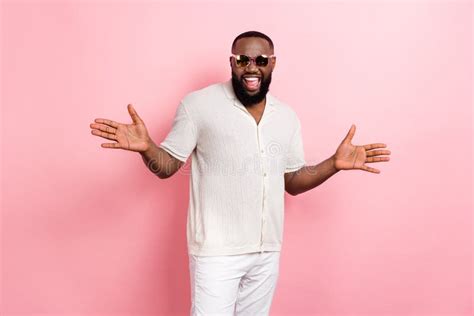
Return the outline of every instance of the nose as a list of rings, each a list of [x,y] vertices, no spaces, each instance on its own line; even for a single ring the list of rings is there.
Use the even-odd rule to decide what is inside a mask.
[[[258,70],[258,66],[257,68],[255,59],[251,59],[249,64],[248,64],[246,68],[248,69],[246,70],[254,70],[252,71]]]

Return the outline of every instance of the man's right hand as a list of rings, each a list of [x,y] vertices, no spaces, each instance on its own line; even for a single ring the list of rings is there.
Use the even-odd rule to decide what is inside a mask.
[[[118,123],[114,121],[106,119],[98,118],[94,120],[95,123],[90,124],[92,134],[107,139],[117,141],[114,143],[103,143],[100,145],[104,148],[123,149],[138,152],[146,152],[150,147],[152,142],[148,134],[147,129],[143,121],[130,103],[127,107],[133,122],[132,124],[126,124]]]

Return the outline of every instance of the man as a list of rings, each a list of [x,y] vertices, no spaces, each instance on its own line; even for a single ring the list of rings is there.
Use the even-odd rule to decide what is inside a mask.
[[[374,173],[381,173],[364,163],[388,161],[390,153],[385,144],[379,143],[357,146],[350,144],[356,130],[354,124],[333,155],[315,166],[305,166],[300,122],[295,112],[268,92],[276,61],[272,39],[263,33],[251,31],[240,34],[233,42],[230,62],[232,77],[228,82],[214,84],[186,95],[178,106],[172,128],[163,142],[157,146],[150,138],[144,123],[130,103],[127,108],[134,123],[124,124],[105,119],[97,119],[90,125],[93,134],[116,142],[101,144],[105,148],[117,148],[139,152],[148,168],[162,179],[173,176],[192,154],[187,232],[192,301],[191,315],[268,315],[277,279],[283,231],[284,191],[296,195],[314,188],[341,170],[358,169]]]

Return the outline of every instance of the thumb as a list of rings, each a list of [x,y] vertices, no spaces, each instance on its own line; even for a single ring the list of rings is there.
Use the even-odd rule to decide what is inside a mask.
[[[128,111],[134,123],[143,123],[142,119],[139,116],[135,110],[132,104],[128,104],[127,109],[128,107]]]
[[[345,138],[343,141],[344,142],[351,142],[355,133],[356,129],[356,128],[355,124],[352,124],[350,129]]]

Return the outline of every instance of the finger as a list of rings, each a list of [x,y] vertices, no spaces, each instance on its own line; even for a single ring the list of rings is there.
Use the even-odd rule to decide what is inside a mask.
[[[106,148],[120,149],[121,147],[122,146],[118,143],[103,143],[102,142],[101,147]]]
[[[111,133],[102,132],[97,130],[93,130],[92,129],[91,134],[102,137],[108,139],[113,140],[117,140],[117,136],[114,134],[109,134]]]
[[[382,143],[371,143],[373,144],[364,145],[363,147],[367,150],[369,150],[379,148],[385,148],[386,146],[386,144]]]
[[[374,173],[378,173],[376,174],[380,173],[380,170],[370,167],[363,165],[361,168],[362,170]]]
[[[134,108],[132,104],[128,104],[128,106],[127,106],[130,116],[131,116],[134,123],[140,123],[144,122],[142,120],[137,113]]]
[[[370,157],[366,159],[366,162],[372,163],[373,162],[380,162],[389,161],[390,159],[390,157]]]
[[[99,123],[114,127],[115,128],[117,128],[119,125],[120,124],[116,122],[111,120],[99,118],[98,118],[94,120],[97,123]]]
[[[352,123],[351,127],[343,141],[344,142],[351,142],[356,130],[356,126],[353,124]]]
[[[117,129],[106,125],[100,124],[92,124],[94,123],[90,124],[90,127],[94,129],[107,132],[107,133],[116,134]]]
[[[376,150],[374,151],[367,151],[366,154],[367,157],[375,156],[380,155],[389,155],[392,153],[388,150]]]

